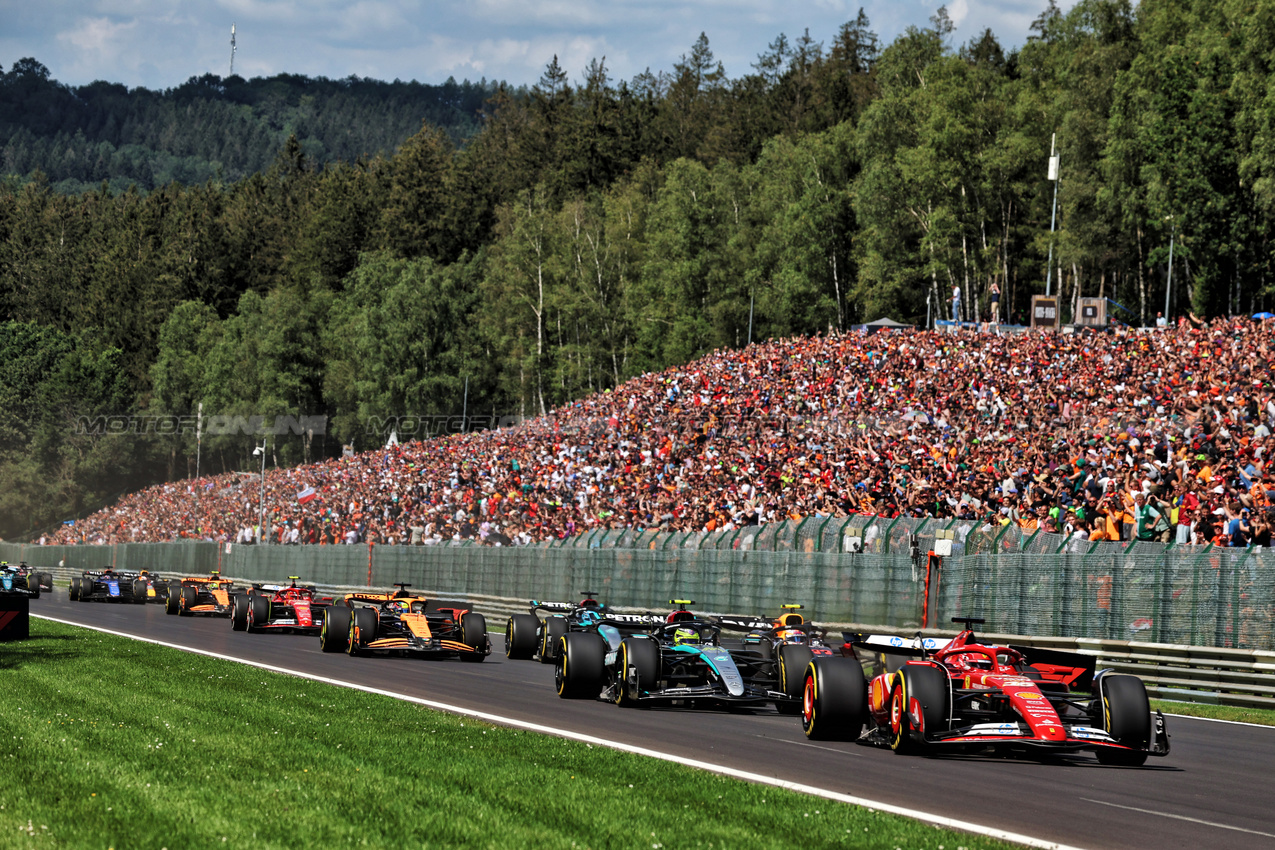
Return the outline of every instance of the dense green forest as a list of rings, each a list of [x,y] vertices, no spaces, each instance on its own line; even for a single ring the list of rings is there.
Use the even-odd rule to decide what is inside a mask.
[[[427,123],[446,132],[454,143],[464,142],[479,130],[483,105],[499,89],[495,83],[458,83],[451,79],[440,85],[396,81],[389,83],[352,77],[340,80],[286,74],[249,80],[206,74],[162,93],[103,81],[77,87],[59,84],[39,61],[26,57],[0,76],[0,174],[28,175],[38,168],[61,194],[94,190],[105,181],[117,192],[133,185],[145,191],[177,181],[191,186],[213,180],[232,182],[267,169],[280,147],[294,135],[311,163],[352,162],[370,155],[392,152]]]
[[[945,12],[883,46],[862,12],[833,33],[774,38],[745,75],[729,79],[702,35],[672,69],[615,82],[599,57],[574,81],[554,58],[529,90],[491,89],[471,136],[431,115],[392,153],[332,157],[339,142],[294,125],[267,165],[239,179],[219,175],[141,189],[62,192],[50,183],[51,162],[0,185],[0,304],[7,368],[0,377],[0,533],[22,532],[98,506],[119,490],[194,473],[195,431],[147,424],[148,433],[85,434],[75,423],[107,413],[190,418],[202,403],[205,415],[329,416],[326,434],[268,434],[270,463],[286,464],[383,443],[389,416],[458,417],[483,425],[506,415],[529,415],[716,348],[744,346],[752,338],[824,332],[883,316],[919,322],[959,284],[969,319],[981,315],[994,282],[1013,317],[1043,290],[1052,248],[1051,284],[1069,306],[1077,296],[1109,296],[1120,319],[1137,325],[1163,308],[1170,237],[1175,239],[1172,314],[1226,315],[1271,307],[1270,236],[1275,200],[1275,0],[1082,0],[1065,14],[1050,5],[1021,49],[1006,51],[990,31],[957,45]],[[200,461],[203,472],[250,468],[254,434],[205,434]],[[1053,191],[1045,167],[1055,132],[1061,161],[1057,236],[1049,236]],[[159,131],[142,124],[131,132],[161,151]],[[205,152],[173,151],[212,162],[217,133]],[[362,110],[358,86],[349,86],[349,109]],[[69,128],[52,108],[49,126]],[[31,76],[32,63],[5,75]]]

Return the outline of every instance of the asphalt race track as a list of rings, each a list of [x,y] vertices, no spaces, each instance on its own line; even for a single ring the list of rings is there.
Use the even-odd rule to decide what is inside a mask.
[[[1269,848],[1275,845],[1275,806],[1266,798],[1275,757],[1275,729],[1170,717],[1171,753],[1167,758],[1152,758],[1141,768],[1100,767],[1091,754],[1041,762],[980,757],[899,757],[888,750],[847,743],[806,742],[797,717],[781,717],[771,712],[739,713],[669,709],[624,709],[601,702],[559,700],[554,691],[552,667],[529,661],[508,662],[503,655],[503,635],[492,635],[494,654],[482,664],[386,657],[360,658],[320,653],[318,638],[279,633],[251,634],[233,632],[227,619],[166,616],[162,607],[69,602],[65,588],[32,602],[31,612],[243,659],[488,712],[918,810],[1059,843],[1086,848]],[[418,671],[417,685],[404,687],[401,675],[405,668]]]

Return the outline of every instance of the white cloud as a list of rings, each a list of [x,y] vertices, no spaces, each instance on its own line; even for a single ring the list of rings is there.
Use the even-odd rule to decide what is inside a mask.
[[[114,54],[137,28],[137,21],[118,23],[106,18],[79,19],[73,29],[58,34],[57,38],[70,44],[77,50]]]

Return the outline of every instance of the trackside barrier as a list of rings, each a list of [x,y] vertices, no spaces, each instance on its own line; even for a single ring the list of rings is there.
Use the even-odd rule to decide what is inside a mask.
[[[1275,709],[1275,652],[1268,651],[1078,638],[986,633],[979,632],[980,638],[995,642],[1071,651],[1095,657],[1097,668],[1135,674],[1143,680],[1151,697],[1187,702]],[[530,597],[518,598],[420,586],[412,589],[433,596],[467,602],[476,611],[487,617],[489,630],[500,634],[511,614],[528,612]],[[819,622],[835,638],[840,631],[865,632],[910,636],[916,633],[895,627],[848,622],[833,623]],[[341,585],[318,583],[318,590],[325,595],[369,590],[367,584]],[[60,593],[77,569],[55,566],[50,568]],[[614,606],[621,613],[638,613],[662,609],[666,606]],[[765,615],[771,612],[755,609],[739,608],[706,613],[741,613]],[[955,631],[929,629],[927,636],[955,636]],[[257,576],[227,575],[234,580],[244,582],[263,580]],[[198,573],[169,571],[164,572],[165,577],[177,578]],[[574,597],[541,597],[561,601]]]

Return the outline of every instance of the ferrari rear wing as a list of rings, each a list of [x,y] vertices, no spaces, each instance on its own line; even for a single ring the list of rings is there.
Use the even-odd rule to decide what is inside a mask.
[[[951,638],[925,638],[918,636],[908,638],[892,635],[877,635],[843,632],[843,638],[847,646],[860,647],[874,651],[897,655],[919,656],[942,649],[951,642]]]

